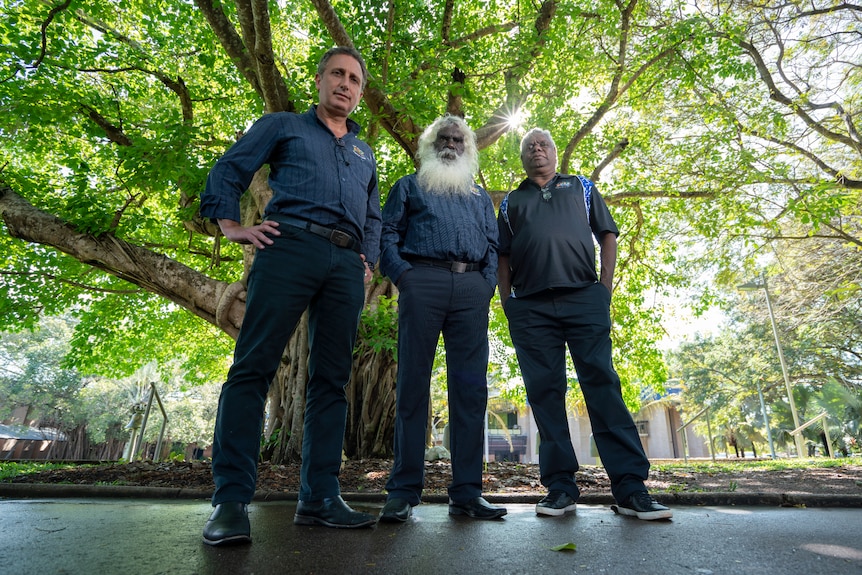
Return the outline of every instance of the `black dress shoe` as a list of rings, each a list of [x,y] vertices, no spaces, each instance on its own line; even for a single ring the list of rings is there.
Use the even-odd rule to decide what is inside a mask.
[[[410,516],[412,512],[412,507],[406,499],[400,498],[394,498],[387,501],[382,509],[378,521],[391,523],[398,522],[405,522]]]
[[[466,515],[472,518],[479,519],[497,519],[507,514],[507,510],[502,507],[496,507],[492,506],[482,497],[477,497],[462,503],[456,503],[450,499],[449,504],[449,515]]]
[[[376,517],[370,514],[355,511],[348,506],[339,495],[316,502],[309,502],[299,501],[294,519],[294,523],[298,525],[322,525],[337,528],[358,528],[370,526],[376,524]]]
[[[209,545],[234,545],[251,543],[250,528],[247,512],[247,504],[238,502],[226,502],[215,506],[215,509],[206,523],[203,533],[203,542]]]

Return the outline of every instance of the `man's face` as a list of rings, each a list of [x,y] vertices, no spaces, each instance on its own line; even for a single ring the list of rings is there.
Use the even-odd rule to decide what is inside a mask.
[[[551,142],[544,134],[536,133],[529,138],[526,143],[521,158],[524,169],[528,173],[539,171],[555,170],[557,159],[556,151]]]
[[[323,74],[315,76],[315,82],[319,95],[319,101],[321,106],[334,115],[348,116],[358,104],[363,92],[363,79],[361,66],[357,60],[348,54],[336,54],[329,59]]]
[[[436,138],[433,145],[438,157],[445,162],[450,162],[455,160],[461,156],[465,150],[465,136],[461,130],[455,125],[446,125],[438,131]]]

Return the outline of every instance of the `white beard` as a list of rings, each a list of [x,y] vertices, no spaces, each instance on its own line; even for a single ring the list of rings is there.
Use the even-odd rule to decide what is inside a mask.
[[[431,193],[441,195],[467,195],[472,192],[473,184],[473,176],[470,162],[465,153],[453,160],[445,160],[440,157],[448,154],[445,150],[439,154],[434,154],[424,160],[417,173],[418,183],[423,189]]]

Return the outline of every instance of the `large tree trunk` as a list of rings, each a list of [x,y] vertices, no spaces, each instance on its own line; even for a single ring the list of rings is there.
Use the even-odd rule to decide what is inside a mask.
[[[268,400],[267,418],[264,428],[264,445],[263,458],[268,459],[275,463],[283,463],[300,460],[302,440],[307,379],[308,343],[308,313],[304,313],[286,348],[280,365],[270,389]]]
[[[375,346],[361,338],[370,320],[364,316],[354,356],[351,379],[346,388],[348,403],[348,415],[343,453],[349,458],[390,457],[392,453],[394,436],[396,362],[393,352],[386,350],[375,350]],[[305,402],[305,387],[307,383],[308,333],[307,316],[305,313],[285,350],[281,365],[270,389],[265,427],[263,458],[277,464],[300,460]],[[370,284],[366,292],[367,309],[372,317],[378,308],[380,296],[394,297],[395,288],[387,279]],[[394,343],[396,336],[396,324],[389,325],[389,335]]]
[[[372,283],[367,292],[366,302],[369,319],[363,318],[364,323],[360,328],[360,334],[355,351],[351,380],[347,387],[348,406],[348,416],[345,440],[345,454],[350,458],[389,457],[393,452],[396,406],[395,402],[397,366],[394,350],[376,349],[371,340],[362,336],[373,330],[379,339],[383,330],[383,337],[389,340],[393,346],[397,345],[397,319],[388,313],[375,313],[380,311],[380,297],[395,298],[396,288],[387,278],[378,283]],[[368,326],[373,324],[376,328],[370,331]]]
[[[245,312],[245,280],[231,283],[215,280],[170,258],[107,233],[95,236],[77,231],[73,225],[35,207],[8,187],[0,187],[0,214],[11,236],[27,241],[53,247],[97,269],[104,271],[166,298],[236,338]],[[346,390],[350,404],[344,453],[351,457],[384,456],[391,453],[394,433],[395,361],[390,351],[377,352],[363,342],[360,332],[351,382]],[[302,431],[308,358],[307,319],[304,315],[284,352],[281,365],[271,386],[265,432],[264,456],[275,462],[298,460],[301,453]],[[387,279],[369,286],[365,299],[374,310],[381,295],[393,296],[394,288]],[[252,259],[246,256],[246,271]]]

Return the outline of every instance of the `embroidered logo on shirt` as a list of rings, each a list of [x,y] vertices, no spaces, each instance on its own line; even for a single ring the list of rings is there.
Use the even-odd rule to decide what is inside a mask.
[[[353,144],[353,153],[357,156],[364,160],[367,159],[365,154],[364,151],[357,146]]]
[[[556,189],[565,188],[571,187],[572,183],[571,180],[562,180],[557,183],[555,187]]]

